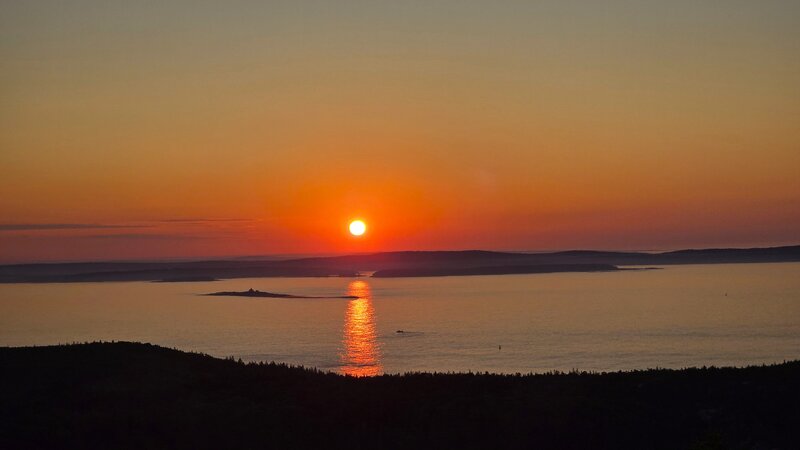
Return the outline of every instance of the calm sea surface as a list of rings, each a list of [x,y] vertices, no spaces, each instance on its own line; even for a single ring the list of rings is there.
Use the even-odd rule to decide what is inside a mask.
[[[359,375],[413,371],[449,371],[538,372],[554,369],[611,370],[644,368],[767,363],[800,358],[800,264],[796,263],[671,266],[662,270],[589,273],[389,279],[304,278],[240,279],[217,282],[177,283],[124,282],[116,283],[0,284],[0,346],[38,345],[100,340],[140,341],[251,361],[276,361]],[[281,299],[201,296],[197,294],[226,290],[252,289],[300,295],[357,295],[360,299]]]

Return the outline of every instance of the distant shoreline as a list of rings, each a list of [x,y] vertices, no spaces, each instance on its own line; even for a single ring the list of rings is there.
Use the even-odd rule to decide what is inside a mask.
[[[423,277],[462,276],[495,275],[530,274],[582,272],[608,272],[622,270],[614,265],[600,264],[572,264],[570,265],[539,265],[474,267],[460,268],[425,268],[391,269],[377,271],[371,276],[378,278]]]
[[[221,281],[218,279],[213,277],[207,276],[187,276],[183,277],[166,278],[158,280],[153,280],[153,282],[162,283],[170,283],[193,282],[210,282]]]
[[[566,272],[596,272],[625,270],[619,266],[662,266],[695,264],[800,262],[800,246],[766,248],[686,250],[658,253],[592,251],[570,251],[546,253],[516,253],[472,250],[466,251],[421,251],[377,253],[373,254],[276,260],[248,260],[169,262],[104,262],[0,265],[0,283],[41,283],[131,281],[187,282],[242,278],[301,277],[358,277],[363,273],[373,273],[376,278],[524,274]]]

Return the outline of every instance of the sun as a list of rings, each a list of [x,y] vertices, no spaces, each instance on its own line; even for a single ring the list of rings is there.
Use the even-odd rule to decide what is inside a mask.
[[[353,220],[349,225],[349,229],[350,233],[354,236],[360,236],[364,234],[366,230],[366,224],[361,220]]]

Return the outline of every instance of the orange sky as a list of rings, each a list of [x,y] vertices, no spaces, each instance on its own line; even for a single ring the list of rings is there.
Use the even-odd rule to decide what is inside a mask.
[[[0,15],[0,261],[152,258],[423,249],[669,249],[687,247],[780,245],[800,243],[800,5],[795,2],[603,2],[402,2],[395,4],[348,2],[171,2],[161,5],[90,1],[74,4],[44,2],[4,2]],[[363,217],[371,229],[358,240],[346,234],[349,219]]]

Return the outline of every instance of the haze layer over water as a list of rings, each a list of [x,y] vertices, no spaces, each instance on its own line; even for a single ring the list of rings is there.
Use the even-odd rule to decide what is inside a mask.
[[[39,345],[100,340],[140,341],[251,361],[276,361],[359,375],[413,371],[447,371],[538,372],[556,369],[607,370],[768,363],[800,358],[800,263],[671,266],[651,271],[386,279],[356,278],[267,278],[188,283],[123,282],[119,283],[21,284],[0,285],[0,346]],[[359,300],[211,297],[196,295],[217,291],[238,291],[250,289],[301,295],[358,295]]]

